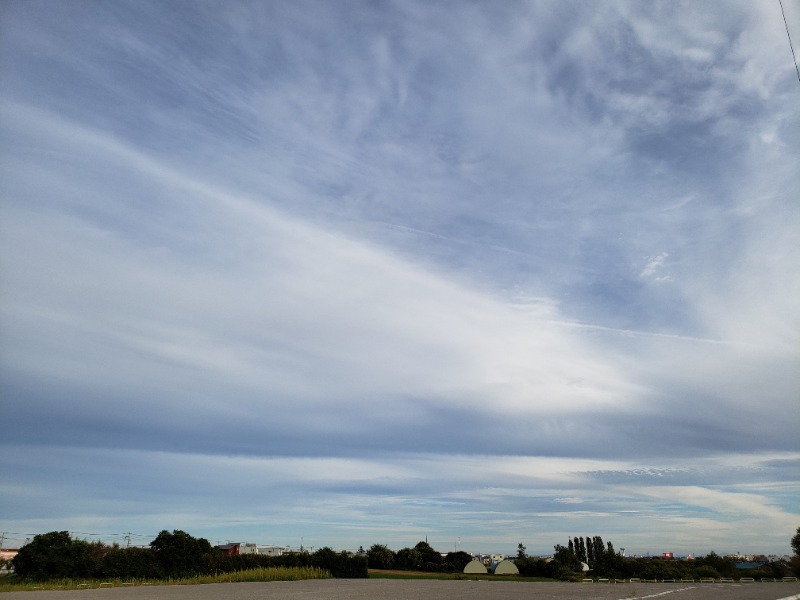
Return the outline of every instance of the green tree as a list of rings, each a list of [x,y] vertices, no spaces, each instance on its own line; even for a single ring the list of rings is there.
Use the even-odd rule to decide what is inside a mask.
[[[591,540],[587,539],[587,543],[592,549],[592,562],[589,564],[594,573],[599,575],[606,574],[607,567],[606,562],[606,549],[600,536],[594,536]]]
[[[471,555],[463,551],[455,551],[447,554],[443,559],[442,566],[445,570],[453,572],[462,572],[464,568],[472,559]]]
[[[594,561],[602,563],[604,558],[605,552],[605,547],[601,536],[595,536],[592,541],[593,547]]]
[[[379,544],[373,544],[367,552],[368,563],[370,568],[381,569],[392,569],[395,564],[395,553],[385,545]]]
[[[518,544],[517,559],[521,560],[526,558],[526,548],[521,542]]]
[[[586,547],[585,542],[583,537],[579,538],[575,536],[576,546],[576,553],[581,561],[588,564],[588,559]]]
[[[795,576],[800,576],[800,527],[798,527],[796,533],[791,540],[790,544],[794,552],[794,554],[790,560],[790,567]]]
[[[418,570],[421,568],[422,560],[422,556],[420,552],[414,548],[403,548],[397,552],[395,564],[397,568],[404,570]]]
[[[182,577],[195,575],[202,572],[203,556],[212,553],[211,544],[204,538],[195,538],[181,530],[175,530],[171,533],[163,529],[150,544],[157,557],[165,576],[170,577]]]
[[[31,542],[22,547],[17,555],[12,560],[15,572],[20,577],[37,580],[45,580],[51,578],[78,577],[88,577],[92,575],[92,562],[89,555],[90,545],[86,542],[78,540],[72,540],[68,531],[54,531],[44,534],[35,535]]]
[[[413,548],[420,553],[421,561],[420,569],[427,571],[437,571],[441,569],[443,562],[441,554],[435,550],[425,541],[421,541]]]
[[[588,535],[585,540],[586,556],[586,561],[589,566],[593,568],[595,562],[594,549],[594,545],[592,539]],[[580,539],[583,541],[583,538]]]
[[[317,567],[323,569],[333,572],[334,570],[338,570],[339,557],[333,549],[329,547],[322,547],[312,554],[312,564]]]
[[[574,552],[570,552],[569,548],[557,544],[554,548],[554,557],[548,564],[548,575],[562,580],[571,579],[577,573],[581,571],[581,563]]]

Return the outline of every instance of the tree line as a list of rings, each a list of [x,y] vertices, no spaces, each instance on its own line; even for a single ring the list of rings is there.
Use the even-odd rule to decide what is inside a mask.
[[[394,552],[385,545],[381,544],[374,544],[365,553],[367,557],[369,568],[377,569],[437,572],[463,572],[464,567],[472,560],[472,556],[466,552],[460,551],[450,552],[443,556],[425,541],[421,541],[413,547],[406,547]]]
[[[240,571],[262,567],[318,567],[339,578],[360,578],[368,576],[368,568],[440,572],[461,572],[473,556],[463,552],[453,552],[443,556],[423,540],[411,548],[404,548],[396,552],[381,544],[375,544],[367,551],[360,549],[358,553],[337,552],[327,546],[312,553],[304,551],[287,553],[277,556],[254,554],[229,555],[212,546],[206,538],[196,538],[181,530],[168,531],[164,530],[146,548],[134,547],[128,548],[74,539],[64,530],[34,536],[31,542],[22,547],[12,563],[16,577],[31,580],[40,580],[67,578],[108,578],[165,580]]]
[[[574,537],[568,540],[567,546],[555,545],[553,558],[545,560],[526,556],[524,546],[520,543],[516,564],[522,576],[543,576],[566,580],[580,578],[583,573],[583,563],[590,567],[587,576],[614,578],[668,579],[733,578],[745,577],[762,578],[781,578],[785,576],[800,575],[800,527],[797,532],[791,543],[796,554],[790,562],[779,561],[766,564],[756,569],[737,569],[734,559],[720,556],[712,551],[708,555],[691,560],[669,559],[660,557],[646,558],[627,558],[615,550],[612,542],[604,543],[601,536]]]
[[[352,578],[368,577],[368,569],[376,569],[459,573],[473,558],[463,550],[442,554],[423,541],[395,552],[383,544],[375,544],[365,551],[361,547],[357,553],[337,552],[327,546],[312,553],[302,551],[273,556],[256,554],[228,555],[214,547],[204,538],[196,538],[181,530],[164,530],[146,547],[122,548],[118,546],[72,539],[67,531],[58,531],[37,535],[11,561],[17,576],[23,579],[38,580],[65,578],[107,578],[164,580],[225,573],[264,567],[315,567],[329,572],[333,577]],[[583,577],[583,563],[589,567],[588,576],[615,578],[667,579],[736,577],[779,578],[792,574],[800,575],[800,527],[791,542],[795,555],[790,563],[770,563],[752,571],[737,569],[734,560],[712,553],[692,561],[657,558],[627,558],[615,550],[612,542],[604,543],[601,536],[572,537],[566,546],[555,544],[553,558],[542,559],[526,555],[524,545],[520,542],[515,562],[521,576],[570,580]]]
[[[108,578],[164,580],[233,572],[262,567],[315,567],[327,571],[334,577],[359,578],[368,576],[367,556],[335,551],[326,547],[313,552],[290,553],[280,556],[271,556],[254,554],[238,555],[227,555],[210,544],[206,538],[196,538],[181,530],[168,531],[164,530],[145,548],[134,547],[122,548],[115,544],[110,546],[100,542],[88,542],[71,538],[68,531],[56,531],[34,536],[31,542],[22,547],[11,562],[16,576],[23,579],[41,581],[51,579],[76,578]]]

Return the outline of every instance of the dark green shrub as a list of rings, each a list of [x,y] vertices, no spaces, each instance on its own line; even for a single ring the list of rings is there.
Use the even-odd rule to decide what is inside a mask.
[[[530,577],[549,577],[548,573],[547,564],[544,560],[530,557],[528,557],[515,559],[514,562],[518,569],[521,576]]]
[[[720,573],[714,568],[708,565],[702,565],[695,568],[694,571],[694,576],[697,578],[712,578],[717,579],[721,577]]]
[[[120,549],[112,549],[103,557],[100,568],[100,575],[104,577],[126,579],[162,579],[163,571],[155,553],[151,549],[143,548],[134,548]]]
[[[456,552],[452,552],[447,554],[442,563],[442,568],[444,571],[455,572],[463,572],[464,567],[472,560],[472,556],[465,552],[460,551]]]
[[[338,578],[364,578],[368,577],[368,559],[366,555],[361,554],[351,555],[346,552],[337,553],[330,548],[326,547],[320,549],[312,555],[312,565],[330,572],[333,577]]]

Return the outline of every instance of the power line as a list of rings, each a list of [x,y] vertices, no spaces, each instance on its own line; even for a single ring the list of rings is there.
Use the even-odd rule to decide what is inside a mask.
[[[121,538],[127,548],[136,543],[141,543],[142,539],[147,540],[151,540],[157,537],[153,534],[145,534],[129,532],[119,533],[112,533],[108,532],[100,533],[95,533],[71,530],[69,531],[70,537],[78,539],[97,538],[104,541],[112,540],[115,538]],[[32,538],[43,533],[34,533],[14,532],[2,531],[0,535],[2,535],[2,542],[0,542],[0,547],[5,547],[11,540],[16,545],[21,545],[24,539],[26,544]]]
[[[795,54],[789,31],[788,24],[785,14],[784,8],[781,0],[778,1],[780,5],[789,43],[793,58],[794,63],[796,70],[799,83],[800,81],[800,68],[798,68],[797,60]]]

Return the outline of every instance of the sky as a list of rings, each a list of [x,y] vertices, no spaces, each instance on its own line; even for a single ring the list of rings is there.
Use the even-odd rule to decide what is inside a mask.
[[[681,2],[279,1],[4,1],[0,6],[0,523],[6,548],[38,533],[66,529],[78,538],[147,545],[161,530],[181,529],[216,543],[235,541],[308,548],[409,547],[424,539],[440,551],[548,553],[571,537],[600,535],[628,554],[785,553],[800,522],[800,86],[785,26],[800,44],[800,3],[774,1]]]

